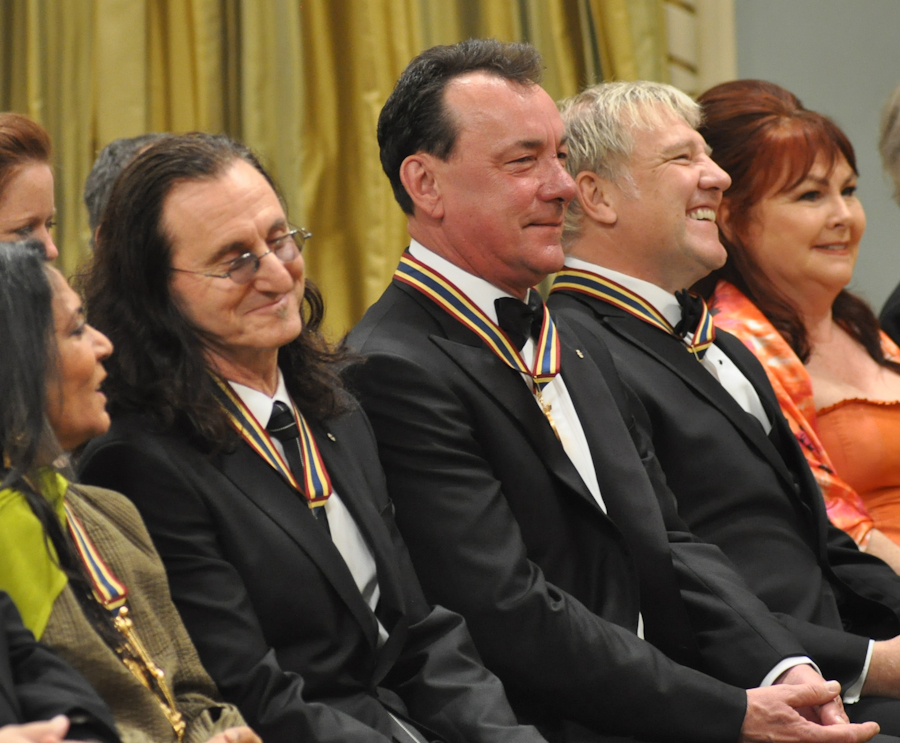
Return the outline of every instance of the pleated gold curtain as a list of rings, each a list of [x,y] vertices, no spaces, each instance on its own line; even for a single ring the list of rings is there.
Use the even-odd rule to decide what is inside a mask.
[[[545,87],[556,98],[572,95],[585,85],[603,79],[667,79],[666,43],[662,0],[0,0],[0,108],[26,113],[46,126],[54,141],[61,268],[69,274],[87,257],[89,237],[80,191],[97,151],[113,139],[145,132],[201,130],[230,133],[256,150],[281,186],[292,220],[315,232],[307,248],[307,273],[325,291],[328,328],[335,338],[349,328],[382,292],[408,239],[403,216],[381,171],[375,134],[377,116],[398,75],[415,54],[431,45],[478,37],[531,41],[543,54],[546,62]]]

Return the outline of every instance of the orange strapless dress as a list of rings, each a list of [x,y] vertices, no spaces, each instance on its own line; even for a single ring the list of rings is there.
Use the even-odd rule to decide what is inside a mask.
[[[841,401],[817,412],[819,437],[833,464],[837,474],[858,492],[874,521],[875,526],[896,542],[900,543],[900,402],[885,402],[854,398]]]

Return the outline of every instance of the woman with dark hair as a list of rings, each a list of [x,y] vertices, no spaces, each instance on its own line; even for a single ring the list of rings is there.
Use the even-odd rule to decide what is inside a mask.
[[[90,319],[117,344],[106,385],[114,423],[109,433],[89,446],[80,461],[84,480],[123,491],[139,508],[167,567],[174,599],[203,660],[227,700],[233,701],[268,743],[294,743],[298,740],[382,743],[440,738],[452,742],[541,740],[532,728],[518,727],[498,681],[482,667],[461,617],[426,603],[398,533],[369,423],[335,373],[343,354],[330,349],[318,331],[324,309],[317,289],[305,281],[301,248],[309,233],[291,228],[270,178],[249,150],[225,137],[196,134],[161,139],[138,156],[119,176],[103,216],[86,288]]]
[[[164,569],[134,507],[122,495],[75,484],[53,465],[63,453],[106,431],[110,423],[100,385],[106,375],[102,363],[113,349],[107,338],[85,323],[80,300],[59,272],[45,264],[44,245],[36,241],[23,244],[0,243],[0,348],[5,349],[0,369],[0,454],[2,461],[0,488],[0,588],[10,594],[28,628],[87,678],[111,709],[123,741],[202,742],[213,736],[214,743],[259,742],[250,729],[228,727],[244,724],[236,708],[215,701],[218,691],[202,667],[169,596]]]
[[[719,213],[720,233],[729,258],[723,268],[713,273],[715,324],[740,337],[763,362],[786,416],[821,487],[832,522],[850,534],[861,547],[900,569],[900,460],[900,351],[879,329],[875,316],[864,302],[847,291],[867,220],[856,194],[857,171],[854,150],[843,132],[827,117],[805,109],[794,95],[772,83],[744,80],[718,85],[700,96],[706,121],[700,131],[712,149],[714,160],[733,177]]]
[[[20,114],[12,113],[0,113],[0,240],[13,241],[31,238],[40,240],[44,244],[48,260],[54,260],[59,254],[50,233],[55,221],[55,208],[53,174],[50,166],[51,146],[49,135],[39,124]]]

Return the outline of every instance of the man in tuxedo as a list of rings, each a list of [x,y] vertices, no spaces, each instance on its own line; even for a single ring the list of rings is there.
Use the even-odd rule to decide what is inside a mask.
[[[744,586],[717,549],[694,540],[680,520],[648,443],[632,418],[628,393],[617,381],[610,356],[600,348],[588,355],[565,323],[553,323],[532,286],[562,266],[561,234],[564,210],[575,189],[565,169],[565,132],[554,103],[539,85],[540,57],[528,45],[473,40],[425,51],[408,65],[380,115],[378,131],[382,163],[407,219],[412,242],[390,286],[350,335],[349,341],[366,359],[349,374],[373,425],[400,526],[428,599],[463,613],[486,665],[501,677],[520,719],[536,723],[551,740],[605,740],[614,735],[647,740],[721,741],[767,737],[797,740],[860,739],[872,734],[874,726],[847,726],[832,701],[821,708],[825,726],[803,719],[796,709],[828,701],[832,693],[804,659],[805,651]],[[752,688],[776,680],[802,683]]]
[[[198,133],[162,138],[133,160],[117,180],[103,217],[86,294],[91,319],[113,339],[119,356],[106,367],[112,422],[109,432],[91,442],[78,459],[83,480],[123,492],[137,506],[168,573],[168,590],[203,663],[225,700],[233,703],[266,743],[543,743],[536,729],[519,725],[496,677],[484,670],[461,616],[426,603],[396,526],[370,426],[359,407],[337,382],[337,356],[317,333],[324,309],[318,290],[306,282],[301,250],[308,233],[291,228],[271,178],[250,150],[227,137]]]
[[[643,420],[682,517],[697,536],[722,548],[755,593],[783,620],[827,676],[841,681],[851,720],[877,720],[885,733],[900,734],[900,703],[885,696],[899,697],[900,577],[881,560],[860,552],[848,536],[828,523],[820,493],[760,364],[738,339],[716,329],[701,297],[682,291],[724,263],[727,254],[719,241],[716,215],[731,178],[710,159],[708,147],[696,129],[702,117],[698,104],[673,87],[653,82],[599,84],[562,105],[569,138],[568,168],[576,183],[576,199],[569,208],[563,242],[567,253],[565,270],[557,275],[548,304],[559,322],[567,322],[592,354],[594,345],[611,350],[620,377],[640,398]]]

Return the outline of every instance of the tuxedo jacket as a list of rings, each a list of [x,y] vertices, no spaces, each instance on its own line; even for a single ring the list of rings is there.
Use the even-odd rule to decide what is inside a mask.
[[[393,521],[391,506],[368,422],[356,405],[346,414],[324,424],[307,420],[333,483],[373,554],[381,593],[377,613],[390,638],[379,648],[376,618],[361,595],[340,553],[299,494],[242,440],[213,457],[201,453],[187,432],[158,432],[151,421],[136,414],[115,415],[110,432],[87,448],[80,463],[83,480],[124,492],[139,508],[168,572],[173,599],[205,665],[226,700],[233,702],[267,743],[389,741],[392,735],[387,709],[448,741],[541,741],[535,730],[517,727],[499,681],[483,668],[460,616],[427,605]]]
[[[583,353],[566,323],[558,323],[562,349],[562,375],[581,418],[608,514],[598,507],[519,374],[502,363],[475,334],[408,285],[395,281],[349,335],[349,342],[365,359],[350,370],[350,382],[372,422],[400,527],[428,599],[463,613],[486,665],[500,676],[521,719],[535,722],[550,739],[596,739],[603,735],[630,735],[657,740],[736,740],[747,704],[742,687],[757,685],[779,659],[804,652],[745,587],[716,548],[694,541],[678,517],[651,452],[633,424],[625,391],[597,367],[613,368],[607,353]],[[636,637],[639,611],[650,644]]]
[[[61,713],[69,716],[71,723],[67,738],[117,743],[119,738],[110,710],[82,676],[45,646],[36,641],[32,633],[23,625],[20,615],[8,594],[0,592],[0,692],[0,726],[48,720]]]
[[[829,524],[819,489],[786,422],[761,364],[737,338],[718,330],[715,343],[732,361],[756,389],[773,429],[768,436],[757,419],[744,411],[725,389],[695,358],[679,339],[610,304],[577,292],[553,292],[548,303],[557,318],[570,324],[582,342],[592,347],[594,343],[610,348],[620,377],[640,399],[659,462],[677,499],[679,512],[697,536],[721,547],[759,597],[778,614],[821,667],[824,675],[846,684],[858,678],[865,660],[868,638],[887,639],[900,633],[900,578],[883,561],[859,551],[848,535]]]

